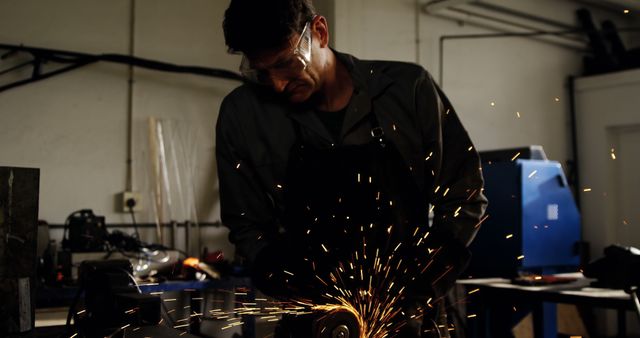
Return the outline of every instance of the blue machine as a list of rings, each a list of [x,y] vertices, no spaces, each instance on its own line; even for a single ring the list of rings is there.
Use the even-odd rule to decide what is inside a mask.
[[[581,239],[580,216],[561,166],[557,161],[520,159],[513,161],[509,160],[496,162],[488,161],[483,163],[483,171],[485,182],[485,193],[490,202],[487,211],[488,216],[471,246],[473,257],[466,274],[473,277],[516,277],[519,272],[544,273],[551,273],[576,270],[580,262],[578,244]]]

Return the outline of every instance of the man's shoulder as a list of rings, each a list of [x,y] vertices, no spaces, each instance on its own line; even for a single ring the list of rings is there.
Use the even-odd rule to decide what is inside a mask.
[[[255,92],[248,83],[244,83],[239,86],[235,88],[225,96],[223,102],[227,102],[229,103],[235,101],[243,101],[249,99],[255,98]]]
[[[228,111],[232,111],[235,115],[243,113],[249,113],[256,110],[262,110],[258,107],[270,107],[278,103],[274,97],[262,89],[248,83],[244,83],[234,89],[225,96],[221,104],[220,113],[223,114]]]
[[[427,78],[430,78],[428,71],[424,69],[421,65],[409,62],[388,60],[360,60],[355,63],[359,63],[359,67],[363,69],[367,69],[371,72],[385,75],[395,81],[406,82],[413,82]]]
[[[364,60],[361,62],[369,64],[372,67],[389,75],[398,74],[419,76],[427,72],[421,65],[419,65],[414,63],[402,61],[384,60]]]
[[[376,75],[384,74],[394,80],[409,81],[426,78],[430,79],[429,72],[419,64],[404,61],[365,59],[361,59],[349,54],[336,51],[337,55],[339,59],[355,68],[357,72],[368,76],[369,74]]]

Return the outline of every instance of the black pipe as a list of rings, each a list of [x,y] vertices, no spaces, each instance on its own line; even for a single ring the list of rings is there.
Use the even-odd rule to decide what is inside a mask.
[[[439,42],[439,52],[440,56],[439,65],[439,79],[438,83],[442,89],[443,86],[443,77],[444,55],[444,44],[445,40],[471,39],[492,38],[515,37],[532,37],[549,35],[554,36],[561,36],[582,33],[584,32],[581,30],[566,30],[562,31],[537,31],[518,33],[496,33],[474,34],[446,35],[440,37]],[[577,51],[584,52],[588,52],[585,50],[577,49]]]
[[[185,66],[125,55],[117,54],[92,54],[69,51],[31,47],[20,45],[0,44],[0,49],[6,49],[12,52],[26,52],[34,55],[34,69],[38,69],[44,60],[52,60],[61,63],[71,63],[75,65],[44,74],[39,74],[30,79],[19,81],[0,87],[0,92],[30,83],[42,80],[49,77],[56,75],[96,62],[103,61],[123,64],[161,71],[191,74],[240,81],[244,79],[238,74],[229,70],[196,66]]]
[[[570,177],[570,183],[573,183],[574,191],[573,191],[576,204],[579,210],[581,206],[580,199],[580,182],[578,156],[577,129],[575,102],[575,76],[569,76],[568,80],[570,121],[571,131],[572,161]]]
[[[133,228],[135,224],[131,223],[108,223],[105,225],[109,228]],[[201,227],[218,227],[222,226],[221,222],[202,222],[197,224]],[[156,223],[137,223],[136,226],[140,228],[154,228],[157,226]],[[187,223],[172,222],[174,223],[166,223],[161,225],[164,227],[169,227],[174,225],[174,224],[178,227],[185,227]],[[51,229],[64,229],[66,224],[50,224],[47,226]]]

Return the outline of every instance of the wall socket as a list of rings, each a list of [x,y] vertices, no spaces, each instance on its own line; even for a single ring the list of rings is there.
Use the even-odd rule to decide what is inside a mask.
[[[143,210],[142,203],[142,197],[140,192],[125,191],[119,194],[118,200],[120,212],[124,212],[126,213],[130,212],[129,203],[133,204],[132,208],[133,212],[139,212]]]

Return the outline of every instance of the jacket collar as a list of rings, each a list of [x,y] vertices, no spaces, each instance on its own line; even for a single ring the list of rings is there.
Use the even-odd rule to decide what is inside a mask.
[[[351,76],[354,87],[354,92],[346,110],[346,114],[341,134],[341,139],[372,111],[372,101],[378,96],[383,93],[386,88],[393,83],[393,79],[385,75],[380,69],[376,69],[375,63],[360,60],[348,54],[338,52],[332,49],[338,61],[345,65]],[[293,119],[316,133],[324,138],[330,143],[331,137],[322,123],[317,117],[312,108],[307,107],[303,109],[295,109],[288,115]]]

